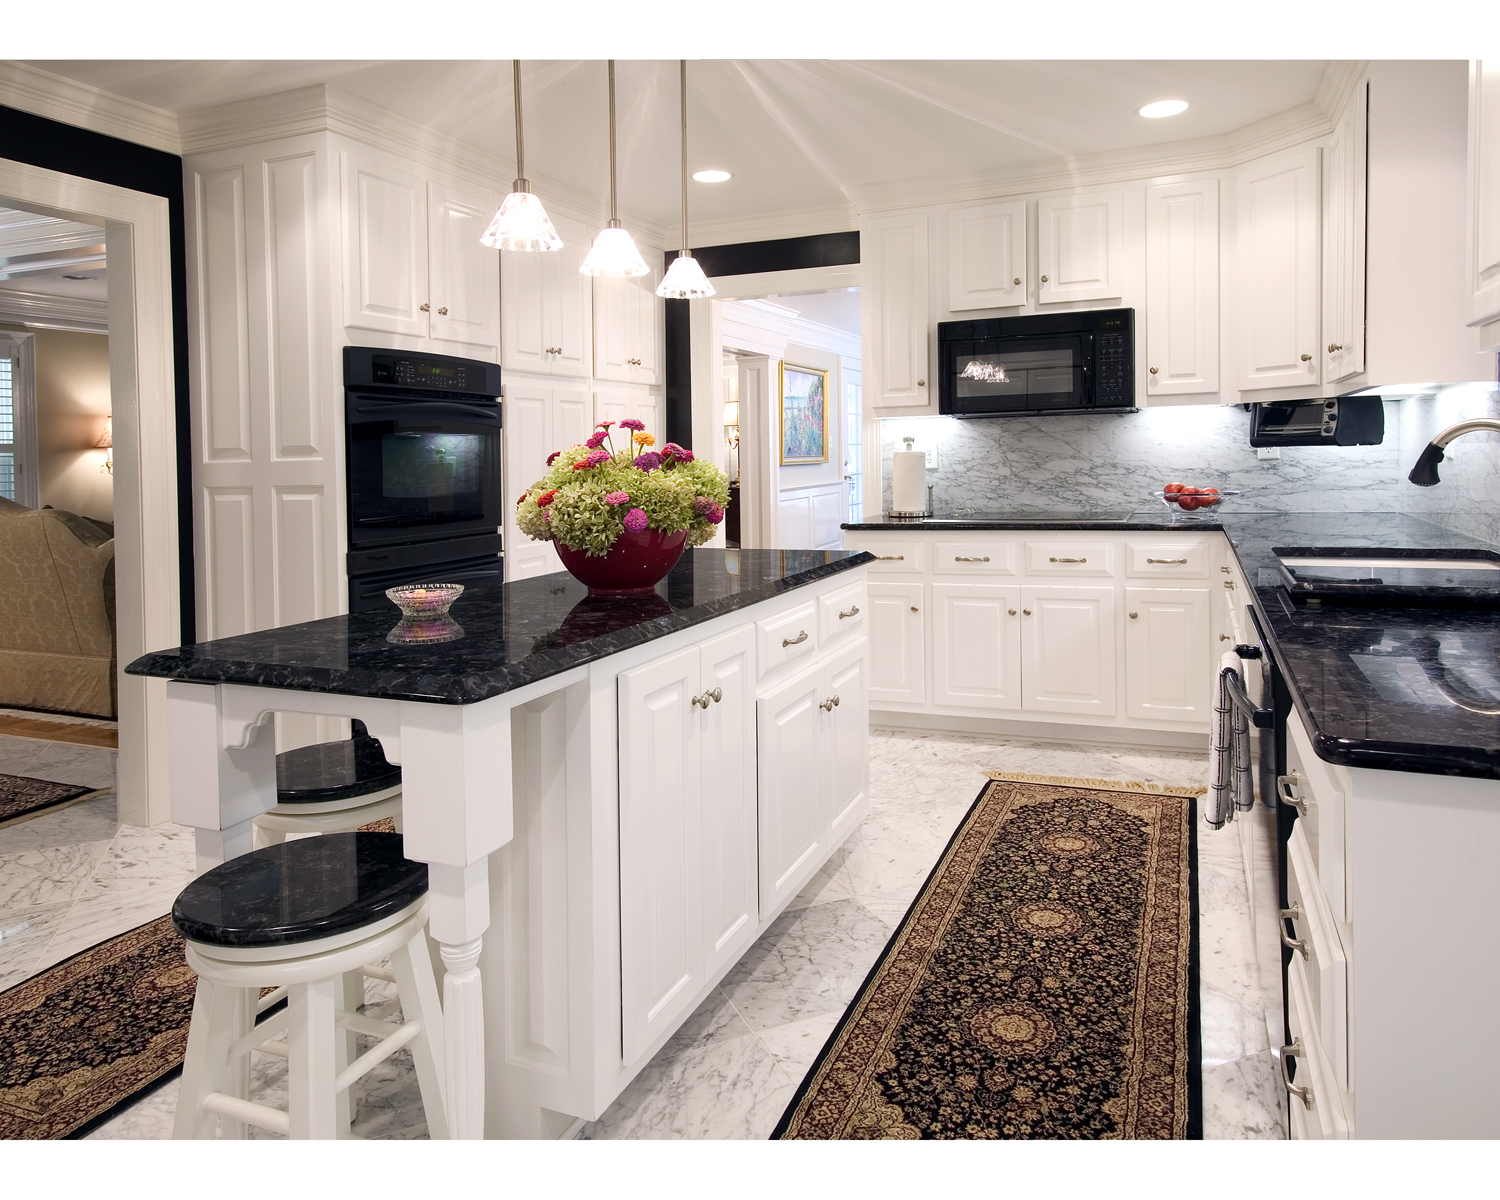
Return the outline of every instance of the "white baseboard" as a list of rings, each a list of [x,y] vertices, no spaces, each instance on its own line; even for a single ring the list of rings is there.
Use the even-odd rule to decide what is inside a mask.
[[[1124,728],[1113,726],[1074,725],[980,717],[892,711],[872,709],[870,715],[871,728],[936,732],[951,732],[1064,744],[1079,744],[1133,748],[1143,747],[1208,752],[1211,744],[1207,734],[1182,731]]]

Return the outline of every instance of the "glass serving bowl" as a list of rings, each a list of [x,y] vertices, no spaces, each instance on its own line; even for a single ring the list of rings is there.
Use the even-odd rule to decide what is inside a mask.
[[[385,594],[401,611],[404,618],[413,619],[432,619],[445,615],[452,604],[465,589],[465,585],[453,583],[419,583],[398,586],[386,589]]]
[[[1194,492],[1181,492],[1169,493],[1164,490],[1153,494],[1171,511],[1173,520],[1211,520],[1216,518],[1228,499],[1239,495],[1239,491],[1215,489],[1199,489]]]

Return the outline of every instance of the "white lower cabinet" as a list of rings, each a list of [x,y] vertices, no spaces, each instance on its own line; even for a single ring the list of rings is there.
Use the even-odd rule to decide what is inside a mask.
[[[934,675],[934,703],[1004,711],[1019,709],[1022,704],[1021,635],[1021,588],[1017,585],[934,583],[933,588]]]
[[[869,583],[869,634],[873,648],[870,667],[870,699],[872,703],[922,704],[926,702],[926,626],[924,614],[924,585],[912,583]]]
[[[1115,624],[1114,608],[1115,590],[1111,587],[1020,587],[1022,607],[1021,664],[1022,707],[1037,711],[1108,717],[1116,713]]]
[[[680,1023],[712,972],[741,954],[757,927],[753,681],[754,636],[748,626],[626,672],[618,676],[619,723],[621,955],[623,1056],[627,1063],[645,1051],[659,1035]]]
[[[1130,718],[1181,721],[1207,721],[1212,710],[1210,655],[1208,637],[1211,592],[1206,588],[1194,589],[1126,588],[1125,657],[1126,712]]]

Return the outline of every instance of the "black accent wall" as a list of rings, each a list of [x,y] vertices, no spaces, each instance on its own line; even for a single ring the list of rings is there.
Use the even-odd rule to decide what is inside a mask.
[[[171,270],[178,517],[180,637],[183,645],[196,642],[195,595],[187,293],[186,289],[185,212],[182,162],[179,156],[0,105],[0,157],[168,199]]]
[[[696,248],[692,250],[707,276],[714,277],[854,264],[860,261],[858,231]],[[665,305],[665,434],[667,439],[691,449],[691,407],[689,300],[666,300]],[[670,250],[664,257],[668,267],[678,253]]]

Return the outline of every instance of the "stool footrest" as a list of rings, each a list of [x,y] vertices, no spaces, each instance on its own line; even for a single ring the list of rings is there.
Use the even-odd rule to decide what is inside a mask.
[[[396,977],[392,971],[379,965],[364,965],[360,970],[365,976],[393,983],[397,982]]]
[[[289,1135],[289,1114],[283,1111],[219,1092],[213,1092],[204,1098],[203,1107],[207,1110],[223,1116],[262,1127],[283,1135]]]
[[[385,1038],[355,1060],[335,1077],[333,1086],[336,1093],[348,1088],[362,1076],[416,1038],[422,1031],[420,1022],[413,1021],[399,1027],[395,1033]],[[339,1025],[349,1028],[349,1024],[340,1020]]]

